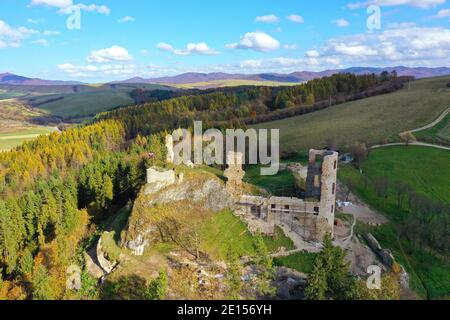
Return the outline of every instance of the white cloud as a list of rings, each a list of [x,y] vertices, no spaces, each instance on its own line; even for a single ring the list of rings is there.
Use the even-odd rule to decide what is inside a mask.
[[[92,51],[90,55],[87,59],[88,62],[94,62],[101,63],[113,61],[129,61],[133,59],[133,58],[126,49],[116,45],[113,46],[109,48]]]
[[[101,14],[108,15],[110,14],[110,8],[104,5],[98,5],[92,4],[88,5],[80,3],[79,4],[75,4],[71,6],[59,8],[61,9],[57,13],[64,14],[68,14],[72,13],[71,8],[75,7],[74,6],[79,8],[80,10],[88,12],[96,12]]]
[[[345,19],[336,19],[338,20],[334,20],[333,22],[336,26],[341,27],[347,27],[351,24]]]
[[[407,5],[421,8],[425,9],[433,7],[442,4],[446,3],[446,0],[369,0],[369,1],[350,3],[347,6],[348,8],[353,9],[363,8],[373,4],[381,6],[394,6]]]
[[[82,3],[74,4],[72,0],[32,0],[30,6],[46,6],[59,8],[58,13],[62,14],[66,14],[71,13],[70,9],[75,6],[84,11],[91,12],[95,12],[106,15],[110,15],[110,8],[104,5],[99,5],[91,4],[87,5]]]
[[[43,5],[48,6],[61,8],[65,8],[72,5],[72,0],[32,0],[31,5]]]
[[[220,53],[214,49],[210,49],[208,45],[206,43],[202,42],[203,43],[189,43],[186,47],[186,49],[179,49],[173,50],[173,53],[177,55],[189,55],[193,54],[206,55],[216,55]]]
[[[286,44],[282,47],[285,49],[290,50],[297,50],[298,48],[299,47],[295,44]]]
[[[134,22],[136,19],[134,17],[130,16],[125,16],[118,20],[119,23],[121,23]]]
[[[320,57],[320,53],[316,50],[310,50],[306,52],[306,56],[310,58],[316,58]]]
[[[164,51],[168,51],[170,52],[174,51],[174,49],[172,45],[162,42],[161,42],[159,43],[158,43],[156,47],[160,50]]]
[[[49,44],[47,40],[42,38],[34,41],[31,42],[34,44],[45,46],[48,46]]]
[[[302,23],[304,22],[304,18],[302,16],[294,14],[287,16],[286,18],[292,22],[297,23]]]
[[[450,9],[443,9],[441,10],[435,15],[430,18],[433,18],[438,19],[450,17]]]
[[[279,17],[273,14],[271,14],[269,15],[259,16],[255,18],[255,22],[270,23],[275,23],[279,22]]]
[[[58,69],[68,74],[69,76],[78,78],[101,77],[116,77],[136,75],[137,70],[136,66],[133,64],[104,64],[100,66],[90,65],[83,65],[79,66],[68,63],[56,65]]]
[[[186,47],[185,49],[174,49],[174,47],[167,43],[161,42],[159,43],[158,43],[156,47],[160,50],[174,53],[176,55],[183,56],[187,56],[192,54],[207,55],[216,55],[220,53],[216,50],[210,48],[207,44],[203,42],[199,43],[189,43]]]
[[[38,31],[24,27],[13,28],[9,24],[2,20],[0,20],[0,48],[13,47],[17,47],[21,46],[23,40],[29,37],[34,34],[38,34]]]
[[[58,35],[61,33],[58,31],[46,30],[41,33],[45,36]]]
[[[400,25],[395,28],[387,29],[379,33],[366,33],[330,39],[325,45],[322,56],[327,57],[332,57],[340,60],[347,65],[390,65],[396,65],[400,64],[414,66],[439,66],[450,65],[450,29],[439,27],[433,27],[427,28],[414,26],[402,27]]]
[[[227,44],[225,47],[235,49],[249,49],[263,52],[272,51],[277,49],[281,46],[278,41],[267,34],[263,32],[258,31],[256,32],[250,32],[241,37],[240,41],[237,43]]]
[[[27,23],[30,24],[39,24],[45,22],[45,19],[35,19],[29,18],[28,20],[27,18]]]
[[[302,59],[289,58],[281,57],[266,59],[255,59],[240,61],[239,65],[241,69],[250,69],[255,70],[260,69],[269,70],[273,68],[285,68],[289,67],[290,68],[300,66],[306,62]]]

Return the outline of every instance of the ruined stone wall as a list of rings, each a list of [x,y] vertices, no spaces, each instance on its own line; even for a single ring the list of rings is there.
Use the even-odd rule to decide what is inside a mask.
[[[176,176],[175,171],[171,170],[165,171],[159,170],[155,168],[149,168],[147,171],[147,182],[148,184],[155,183],[162,183],[168,185],[174,184],[176,181]]]
[[[317,200],[306,201],[298,198],[280,197],[272,197],[268,198],[252,196],[241,196],[238,206],[246,213],[271,223],[288,225],[292,230],[308,239],[321,241],[326,234],[334,235],[334,224],[336,192],[338,153],[325,150],[311,150],[307,178],[308,190],[309,196],[314,196]],[[320,156],[321,162],[317,161]]]
[[[336,198],[337,176],[338,153],[329,151],[325,153],[322,164],[321,181],[320,208],[319,216],[326,219],[331,230],[335,229],[334,228],[335,208]]]

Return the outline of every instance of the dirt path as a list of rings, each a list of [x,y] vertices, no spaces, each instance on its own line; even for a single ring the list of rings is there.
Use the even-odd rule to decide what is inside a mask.
[[[450,147],[447,147],[439,145],[422,142],[418,141],[416,141],[407,143],[406,142],[392,143],[381,145],[375,145],[369,148],[372,150],[372,149],[376,149],[395,146],[407,146],[411,145],[416,146],[430,147],[450,151]],[[441,122],[450,112],[450,108],[447,108],[439,117],[429,124],[419,128],[413,129],[402,133],[400,134],[409,133],[413,133],[418,132],[429,129],[435,126]]]
[[[426,130],[433,127],[443,120],[450,112],[450,108],[448,108],[436,119],[431,123],[425,126],[408,131],[412,133],[413,133],[421,131]]]
[[[446,150],[450,151],[450,147],[447,147],[439,145],[432,144],[421,142],[412,142],[408,143],[392,143],[381,145],[375,145],[369,148],[372,150],[375,149],[386,148],[384,147],[403,146],[417,146],[430,147],[439,149]]]

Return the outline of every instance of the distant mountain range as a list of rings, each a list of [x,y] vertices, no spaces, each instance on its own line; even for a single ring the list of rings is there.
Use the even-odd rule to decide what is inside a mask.
[[[37,78],[31,78],[20,76],[14,74],[8,73],[2,73],[0,76],[0,85],[17,85],[40,86],[46,86],[69,85],[73,85],[82,84],[81,82],[71,81],[48,80],[45,80]]]
[[[288,74],[271,73],[253,74],[239,74],[217,73],[186,73],[174,76],[147,79],[136,77],[122,81],[117,81],[113,83],[135,83],[178,84],[183,84],[205,82],[220,80],[240,80],[263,81],[292,82],[302,82],[331,75],[338,73],[349,73],[362,74],[371,73],[380,74],[384,71],[393,72],[391,71],[396,70],[399,76],[413,76],[416,78],[423,78],[447,75],[450,75],[450,68],[445,67],[435,68],[428,68],[424,67],[410,68],[402,66],[396,67],[381,68],[359,67],[355,67],[344,69],[327,70],[318,72],[303,71],[299,72],[295,72]]]
[[[327,70],[318,72],[303,71],[286,74],[272,73],[250,74],[234,74],[215,72],[217,73],[197,73],[193,72],[172,76],[146,79],[140,77],[136,77],[121,81],[110,82],[110,84],[132,83],[155,84],[184,84],[226,80],[272,81],[283,82],[302,82],[331,75],[338,73],[348,73],[361,74],[372,73],[379,74],[385,71],[391,72],[395,69],[399,76],[413,76],[417,79],[447,75],[450,75],[450,68],[444,67],[434,68],[420,67],[412,68],[401,66],[382,68],[360,67],[355,67],[344,69]],[[52,85],[78,85],[83,83],[74,81],[65,81],[36,79],[19,76],[9,73],[0,74],[0,85],[33,85],[37,86]]]

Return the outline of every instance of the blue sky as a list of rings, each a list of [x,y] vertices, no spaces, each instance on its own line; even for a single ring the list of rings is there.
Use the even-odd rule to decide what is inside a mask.
[[[10,72],[26,76],[56,79],[70,79],[89,82],[97,82],[141,76],[148,78],[187,72],[226,72],[241,73],[313,71],[354,66],[450,66],[450,4],[445,0],[317,0],[313,1],[299,0],[230,0],[224,1],[198,0],[194,1],[182,0],[149,1],[137,0],[120,1],[114,0],[5,0],[0,1],[0,72]],[[367,13],[367,8],[372,5],[380,9],[380,28],[368,28],[367,20],[377,16]],[[67,29],[67,20],[79,11],[80,29]]]

